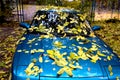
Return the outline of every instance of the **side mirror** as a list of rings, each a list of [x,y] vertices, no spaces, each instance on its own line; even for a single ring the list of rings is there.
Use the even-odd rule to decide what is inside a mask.
[[[100,30],[101,27],[99,26],[93,26],[92,29],[93,31]]]
[[[23,22],[22,21],[19,25],[24,28],[29,29],[30,28],[30,24]]]

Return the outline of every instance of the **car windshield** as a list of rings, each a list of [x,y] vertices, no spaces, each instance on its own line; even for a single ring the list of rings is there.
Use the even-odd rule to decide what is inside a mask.
[[[81,35],[86,36],[90,34],[91,33],[91,29],[89,23],[84,19],[85,17],[83,15],[76,11],[72,10],[70,10],[66,9],[57,11],[57,10],[52,9],[50,10],[42,10],[38,11],[34,17],[34,18],[31,25],[31,29],[34,29],[35,32],[45,33],[49,33],[48,32],[53,34],[62,35],[66,34],[67,35]]]

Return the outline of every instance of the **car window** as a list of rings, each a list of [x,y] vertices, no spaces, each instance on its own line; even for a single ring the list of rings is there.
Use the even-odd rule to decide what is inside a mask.
[[[70,35],[89,35],[91,31],[91,29],[88,23],[85,19],[82,18],[82,14],[78,13],[79,12],[69,11],[60,11],[51,10],[47,11],[38,11],[35,16],[32,22],[31,27],[32,29],[33,27],[34,31],[44,33],[49,33],[47,32],[59,35],[65,35],[63,34]]]

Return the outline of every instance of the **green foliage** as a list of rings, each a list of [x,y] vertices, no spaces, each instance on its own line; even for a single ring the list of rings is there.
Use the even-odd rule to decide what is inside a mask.
[[[2,22],[2,23],[6,21],[12,14],[12,8],[9,6],[11,6],[10,3],[12,2],[8,1],[1,0],[1,5],[0,9],[1,7],[0,16],[0,22]]]
[[[74,9],[79,9],[80,7],[80,5],[81,1],[71,1],[73,2],[65,1],[65,0],[61,3],[64,5],[61,6],[67,7],[76,8]]]
[[[66,7],[70,7],[78,10],[82,13],[88,14],[87,15],[87,19],[90,20],[91,16],[90,12],[92,5],[92,1],[88,0],[74,0],[70,2],[66,0],[63,0],[62,2],[62,6]]]
[[[56,0],[36,0],[36,3],[39,5],[54,5]]]

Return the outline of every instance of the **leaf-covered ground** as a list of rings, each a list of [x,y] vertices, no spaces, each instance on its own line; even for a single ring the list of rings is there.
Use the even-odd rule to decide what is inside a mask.
[[[13,55],[15,51],[16,46],[16,42],[17,42],[20,37],[21,39],[21,37],[25,30],[23,30],[23,29],[19,27],[18,23],[12,22],[13,23],[8,23],[7,25],[7,23],[0,25],[0,79],[3,80],[8,80],[9,78],[10,70],[12,61]],[[120,57],[120,46],[119,48],[120,44],[120,22],[113,23],[109,22],[111,23],[107,23],[103,21],[101,22],[95,22],[91,24],[94,25],[99,25],[101,26],[101,30],[97,31],[96,30],[96,34],[104,40]]]
[[[105,42],[115,51],[113,52],[116,52],[120,58],[120,21],[114,22],[115,21],[111,22],[100,21],[102,22],[98,21],[91,24],[93,25],[91,26],[96,25],[100,25],[101,27],[102,28],[98,31],[96,31],[96,34]]]
[[[15,52],[16,44],[16,43],[20,37],[21,37],[24,31],[19,27],[18,28],[18,23],[7,23],[0,25],[0,79],[3,80],[8,80],[9,76],[10,72],[9,74],[10,70],[12,61],[13,53]]]

